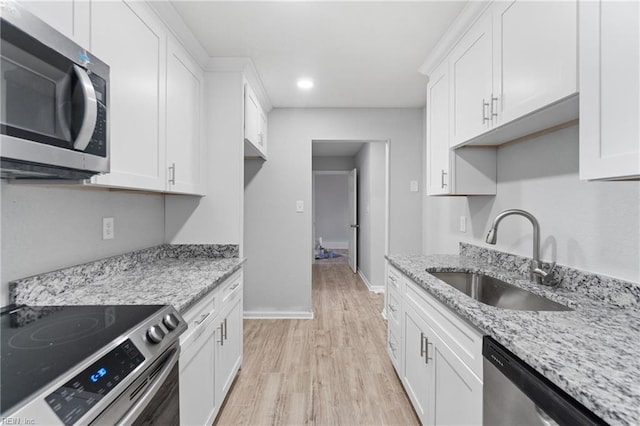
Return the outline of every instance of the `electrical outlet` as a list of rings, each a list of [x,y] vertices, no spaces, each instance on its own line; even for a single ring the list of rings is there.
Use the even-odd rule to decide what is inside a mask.
[[[114,218],[110,217],[108,218],[103,218],[102,227],[102,239],[104,240],[113,239],[114,237],[115,232],[114,227]]]
[[[419,188],[418,185],[418,181],[412,180],[414,181],[410,181],[410,192],[418,192]]]
[[[461,232],[466,233],[466,216],[462,215],[459,220],[459,231]]]
[[[304,212],[304,203],[302,200],[298,200],[297,202],[296,200],[296,212],[300,213]]]

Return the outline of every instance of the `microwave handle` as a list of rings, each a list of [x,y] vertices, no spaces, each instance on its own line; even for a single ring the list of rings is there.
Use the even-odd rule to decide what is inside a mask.
[[[82,68],[74,64],[73,69],[78,78],[84,99],[84,105],[83,120],[77,136],[73,143],[74,150],[84,151],[90,142],[93,135],[97,119],[97,105],[96,94],[92,83],[86,71]]]

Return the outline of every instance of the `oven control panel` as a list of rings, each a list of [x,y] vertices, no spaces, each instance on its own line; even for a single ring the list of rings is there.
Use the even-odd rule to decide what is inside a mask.
[[[146,360],[130,339],[127,340],[111,351],[45,398],[47,403],[65,425],[72,425],[99,401],[103,398],[120,382]]]

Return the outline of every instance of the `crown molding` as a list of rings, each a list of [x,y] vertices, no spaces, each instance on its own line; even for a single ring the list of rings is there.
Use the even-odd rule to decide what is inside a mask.
[[[445,32],[418,71],[428,78],[433,69],[441,63],[458,41],[487,8],[492,1],[487,0],[481,1],[469,1],[464,8]]]

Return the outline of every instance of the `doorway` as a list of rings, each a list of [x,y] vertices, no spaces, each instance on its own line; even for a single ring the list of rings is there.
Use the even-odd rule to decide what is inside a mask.
[[[359,274],[366,286],[372,291],[380,292],[384,290],[385,256],[388,252],[388,185],[388,163],[389,141],[355,141],[345,140],[339,141],[313,140],[312,145],[312,204],[312,250],[314,262],[319,263],[341,262],[349,264],[353,272]],[[319,254],[327,256],[323,259],[317,259]]]

